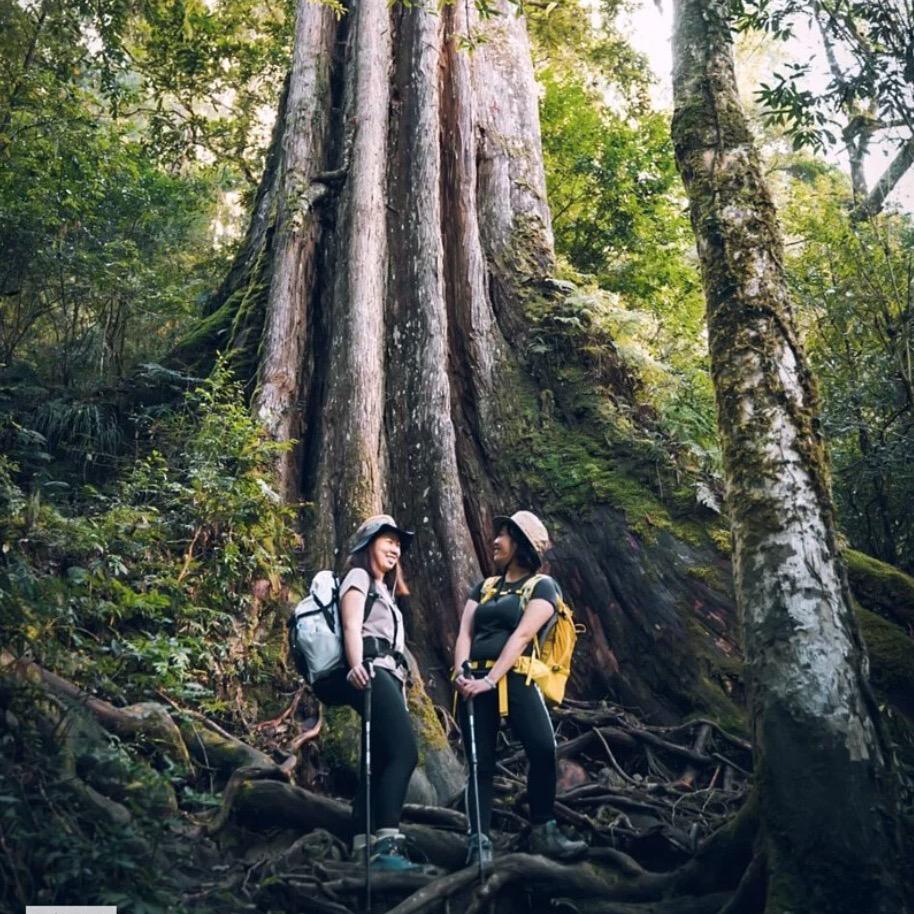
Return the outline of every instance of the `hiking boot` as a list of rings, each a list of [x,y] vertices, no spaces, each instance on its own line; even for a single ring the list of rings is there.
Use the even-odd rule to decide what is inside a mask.
[[[369,864],[372,871],[385,872],[418,871],[424,869],[421,865],[411,862],[406,853],[406,835],[399,834],[385,835],[374,840]]]
[[[483,834],[478,837],[475,833],[468,836],[467,854],[465,866],[478,866],[481,852],[482,867],[484,870],[490,868],[493,862],[493,848],[491,840],[487,835]]]
[[[531,832],[529,844],[531,853],[540,854],[559,861],[567,861],[579,858],[586,854],[588,846],[584,841],[570,839],[561,832],[554,819],[542,824],[534,825]]]

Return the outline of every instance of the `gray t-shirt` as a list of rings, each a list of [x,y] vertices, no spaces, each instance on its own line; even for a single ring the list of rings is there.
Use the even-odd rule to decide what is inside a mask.
[[[362,636],[385,638],[396,652],[405,653],[405,640],[403,616],[394,599],[383,581],[375,580],[374,585],[377,596],[373,603],[369,614],[362,625]],[[353,568],[346,574],[340,586],[340,601],[349,589],[354,589],[366,597],[372,581],[367,571],[360,568]],[[374,662],[376,666],[391,670],[402,682],[405,673],[396,663],[392,656],[378,657]]]

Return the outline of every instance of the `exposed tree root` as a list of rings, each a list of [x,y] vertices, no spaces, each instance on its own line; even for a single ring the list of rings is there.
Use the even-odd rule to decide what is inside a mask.
[[[605,704],[579,703],[563,714],[559,757],[574,757],[572,787],[560,795],[556,814],[590,838],[589,860],[569,866],[524,853],[500,853],[486,883],[476,887],[477,870],[464,867],[466,820],[464,812],[427,805],[406,805],[403,826],[415,854],[445,871],[437,877],[427,872],[387,875],[372,880],[380,909],[405,914],[451,905],[470,913],[486,910],[526,911],[538,904],[526,897],[562,899],[560,909],[591,914],[731,914],[760,911],[764,899],[765,865],[752,855],[758,820],[754,798],[733,815],[745,796],[742,789],[726,791],[715,786],[727,757],[717,750],[737,752],[731,784],[738,787],[739,770],[752,763],[738,739],[720,741],[723,731],[702,722],[654,733],[635,722],[629,713]],[[240,836],[286,829],[303,836],[239,874],[216,881],[209,891],[216,894],[231,886],[249,900],[262,898],[333,914],[347,914],[356,907],[365,881],[358,863],[339,861],[352,830],[350,805],[289,783],[294,771],[195,712],[180,708],[181,722],[177,726],[164,706],[146,702],[119,709],[34,664],[2,654],[7,682],[31,683],[40,717],[60,749],[61,774],[87,818],[120,825],[132,821],[121,785],[86,780],[80,761],[87,745],[105,744],[103,726],[127,738],[153,744],[170,758],[189,763],[225,784],[220,808],[203,826],[203,834],[222,838],[237,824]],[[525,800],[522,754],[510,752],[499,768],[496,820],[506,831],[494,833],[498,850],[522,848],[525,819],[517,814]],[[685,761],[677,786],[675,770],[662,759]],[[713,753],[722,757],[722,765],[712,765]],[[658,871],[657,852],[666,864]]]
[[[52,693],[76,701],[93,714],[100,724],[112,733],[130,740],[142,738],[176,763],[189,767],[190,760],[186,746],[177,727],[168,712],[162,705],[152,702],[140,702],[124,708],[117,708],[108,702],[90,695],[65,679],[31,661],[19,659],[3,650],[0,654],[0,668],[3,672],[40,685]]]
[[[713,893],[705,896],[686,896],[673,899],[643,904],[594,899],[580,900],[573,902],[569,910],[576,910],[584,914],[718,914],[731,897],[730,893]]]
[[[271,772],[281,772],[280,767],[266,754],[227,734],[204,719],[197,722],[186,718],[180,725],[180,735],[196,762],[204,767],[217,772],[224,777],[229,777],[240,768],[251,769],[260,769]]]
[[[454,895],[472,884],[478,877],[478,870],[474,867],[468,867],[432,882],[416,891],[401,903],[390,909],[389,914],[418,914]]]
[[[720,914],[761,914],[765,909],[767,882],[767,864],[763,854],[757,853],[752,859],[744,873],[731,900],[721,909]]]
[[[315,740],[321,733],[323,722],[323,712],[321,707],[316,723],[302,732],[294,739],[290,745],[290,750],[293,754],[299,752],[303,746]]]

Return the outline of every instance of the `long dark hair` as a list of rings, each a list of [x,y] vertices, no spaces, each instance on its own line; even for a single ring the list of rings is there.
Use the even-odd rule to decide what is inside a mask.
[[[391,595],[396,597],[408,596],[410,592],[403,573],[400,561],[398,561],[395,567],[383,576],[384,583]],[[366,571],[372,580],[374,577],[369,550],[374,538],[367,544],[348,557],[345,566],[346,571],[356,568]]]

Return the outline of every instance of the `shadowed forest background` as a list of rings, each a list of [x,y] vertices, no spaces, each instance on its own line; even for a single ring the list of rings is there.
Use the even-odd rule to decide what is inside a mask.
[[[320,713],[286,656],[285,617],[315,571],[333,564],[360,518],[384,507],[418,534],[406,571],[414,594],[405,608],[418,685],[410,699],[422,737],[422,778],[412,796],[415,838],[436,864],[458,869],[460,812],[447,806],[462,783],[461,750],[448,717],[447,660],[465,591],[485,572],[491,515],[525,507],[541,512],[556,540],[554,569],[586,630],[575,664],[570,707],[557,712],[560,739],[577,742],[563,770],[567,818],[606,853],[567,876],[513,857],[516,875],[583,912],[778,911],[779,862],[755,843],[752,744],[765,729],[753,716],[734,581],[727,465],[718,430],[705,304],[716,278],[695,252],[709,249],[688,160],[688,119],[653,107],[649,63],[629,42],[626,3],[527,3],[523,20],[508,3],[449,4],[429,18],[418,6],[325,3],[307,34],[296,2],[0,0],[0,849],[0,911],[54,903],[116,903],[124,911],[356,910],[355,875],[336,869],[342,807],[326,798],[351,796],[357,730],[344,712]],[[869,659],[854,658],[896,789],[892,823],[912,822],[914,750],[914,222],[893,192],[914,161],[914,116],[905,12],[893,4],[763,2],[728,5],[742,99],[784,235],[783,264],[794,324],[820,397],[808,449],[824,448],[854,619]],[[816,85],[790,33],[810,28],[827,77]],[[503,850],[512,851],[522,802],[506,771]],[[498,896],[499,911],[546,910],[519,885]],[[512,124],[486,122],[486,72],[492,104],[510,95]],[[376,909],[423,910],[404,882]],[[383,132],[384,162],[372,162],[372,130]],[[390,18],[394,50],[372,44]],[[688,36],[690,3],[680,3],[681,33]],[[331,881],[337,894],[317,897],[313,886]],[[820,769],[799,751],[796,768]]]

